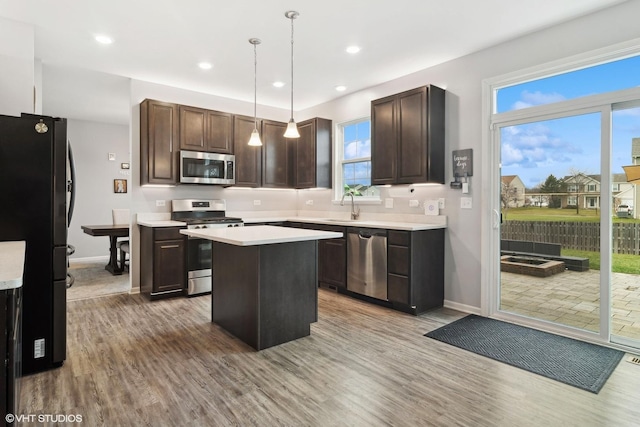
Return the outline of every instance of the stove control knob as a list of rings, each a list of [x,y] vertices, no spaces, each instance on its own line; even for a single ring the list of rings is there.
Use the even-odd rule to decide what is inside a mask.
[[[232,226],[234,225],[230,224],[226,226],[229,228],[230,227],[234,227]]]

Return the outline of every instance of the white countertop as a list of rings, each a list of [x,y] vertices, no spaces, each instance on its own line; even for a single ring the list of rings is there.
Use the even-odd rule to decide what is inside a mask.
[[[238,246],[250,246],[305,241],[337,238],[342,237],[342,233],[272,226],[253,226],[251,227],[242,227],[192,230],[180,230],[180,233],[190,236]]]
[[[287,219],[290,221],[295,222],[344,226],[354,227],[373,228],[410,231],[426,230],[447,228],[446,224],[421,223],[389,221],[385,220],[355,220],[331,218],[317,218],[296,217]]]
[[[171,220],[148,220],[138,219],[136,224],[149,227],[178,227],[188,225],[184,222]]]
[[[374,214],[367,213],[361,220],[349,220],[347,215],[336,216],[336,212],[313,211],[304,216],[298,216],[289,211],[284,212],[265,212],[263,217],[253,212],[227,212],[227,216],[240,218],[247,224],[291,221],[316,224],[385,229],[411,231],[438,229],[447,229],[447,216],[408,215]],[[137,217],[137,224],[149,227],[175,227],[186,226],[184,222],[170,220],[170,213],[140,213]]]
[[[24,241],[15,241],[11,242],[0,242],[0,290],[5,290],[18,288],[22,286],[23,280],[25,253],[26,245]]]

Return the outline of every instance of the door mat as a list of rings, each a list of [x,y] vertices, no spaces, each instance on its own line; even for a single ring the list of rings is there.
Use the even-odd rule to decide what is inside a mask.
[[[609,348],[564,337],[501,321],[473,315],[469,315],[465,317],[426,334],[426,336],[449,344],[508,364],[597,394],[603,386],[624,355],[624,352]]]

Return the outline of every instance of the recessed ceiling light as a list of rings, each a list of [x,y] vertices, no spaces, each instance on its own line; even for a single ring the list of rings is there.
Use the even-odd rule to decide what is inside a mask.
[[[111,37],[104,35],[96,35],[95,38],[95,40],[99,43],[107,45],[113,43],[113,39]]]
[[[277,81],[273,83],[273,86],[277,88],[280,88],[284,86],[285,84],[286,83],[279,81]]]
[[[346,90],[346,86],[340,85],[339,85],[335,87],[335,90],[341,92]]]
[[[346,52],[352,54],[358,53],[358,52],[362,49],[358,46],[353,45],[346,48]]]
[[[210,63],[206,62],[201,62],[198,64],[199,68],[200,68],[204,70],[208,70],[212,68],[214,66]]]

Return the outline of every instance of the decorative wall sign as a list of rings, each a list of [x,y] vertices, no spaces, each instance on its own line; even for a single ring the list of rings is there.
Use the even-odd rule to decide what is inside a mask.
[[[457,150],[453,151],[453,173],[454,177],[468,177],[473,176],[473,149],[466,149],[462,150]]]
[[[125,179],[114,179],[114,193],[127,193],[127,180]]]

